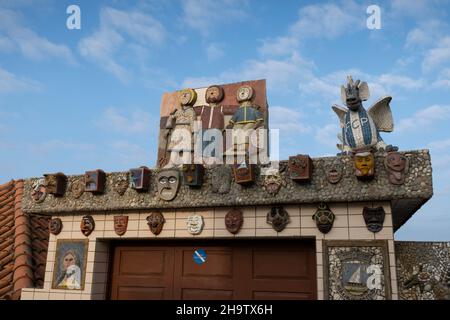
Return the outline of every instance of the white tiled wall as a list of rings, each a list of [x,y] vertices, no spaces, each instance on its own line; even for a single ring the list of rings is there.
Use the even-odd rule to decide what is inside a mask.
[[[332,203],[328,205],[336,217],[333,227],[330,232],[324,235],[318,230],[312,217],[317,209],[317,204],[305,205],[292,205],[284,206],[290,216],[290,222],[282,232],[276,232],[266,221],[266,216],[271,207],[248,207],[240,208],[244,215],[244,223],[239,233],[235,235],[228,232],[225,227],[224,216],[231,208],[219,208],[188,210],[171,210],[163,212],[166,222],[162,231],[158,236],[152,235],[147,224],[146,218],[151,212],[146,210],[130,212],[93,213],[95,224],[95,229],[89,237],[89,247],[85,288],[81,291],[71,290],[51,289],[51,283],[57,239],[80,239],[87,238],[80,232],[80,224],[83,214],[59,216],[63,223],[63,230],[58,236],[50,235],[44,289],[22,289],[22,299],[76,299],[104,299],[106,294],[106,287],[108,279],[109,248],[108,239],[129,238],[139,239],[174,238],[235,238],[274,237],[314,237],[316,242],[317,276],[318,299],[324,299],[323,279],[324,275],[322,254],[323,240],[375,240],[382,239],[388,241],[392,287],[392,298],[397,299],[398,295],[397,290],[393,239],[392,216],[389,202],[361,202],[359,203]],[[384,207],[386,214],[384,226],[380,233],[375,234],[367,230],[362,214],[364,206],[380,206]],[[205,223],[202,233],[198,235],[191,235],[186,231],[186,218],[194,212],[203,216]],[[127,232],[122,236],[118,236],[114,230],[113,216],[123,214],[129,217]]]

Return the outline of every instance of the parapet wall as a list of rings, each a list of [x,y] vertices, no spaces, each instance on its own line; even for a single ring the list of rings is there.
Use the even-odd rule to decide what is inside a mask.
[[[39,178],[29,179],[25,181],[23,208],[25,212],[48,214],[57,213],[71,213],[85,211],[103,211],[153,209],[188,208],[199,208],[243,206],[329,202],[392,201],[393,205],[393,214],[398,207],[399,215],[393,219],[395,230],[402,224],[424,203],[433,195],[431,160],[428,150],[402,152],[409,161],[409,168],[404,184],[400,185],[394,185],[389,182],[387,170],[384,165],[385,153],[379,153],[375,155],[375,178],[370,181],[362,181],[355,178],[353,159],[349,156],[314,158],[312,179],[305,183],[298,183],[290,179],[286,170],[280,172],[284,184],[276,195],[269,194],[264,188],[265,176],[259,174],[261,168],[257,168],[256,181],[249,186],[242,186],[233,181],[231,168],[222,172],[220,183],[229,185],[223,188],[226,192],[219,193],[212,185],[212,173],[214,169],[206,166],[203,184],[200,188],[194,188],[181,184],[175,198],[171,201],[164,201],[158,197],[156,175],[160,169],[153,169],[151,175],[151,183],[149,191],[142,193],[128,187],[124,193],[120,195],[117,187],[121,181],[128,179],[128,172],[107,173],[106,178],[105,192],[97,195],[87,192],[76,198],[72,187],[76,181],[84,181],[83,175],[69,176],[67,190],[63,197],[56,197],[50,194],[40,203],[34,202],[31,196],[32,186]],[[342,164],[343,170],[342,180],[335,184],[330,183],[327,179],[327,171],[330,165],[337,162]],[[280,161],[281,170],[286,169],[287,161]]]

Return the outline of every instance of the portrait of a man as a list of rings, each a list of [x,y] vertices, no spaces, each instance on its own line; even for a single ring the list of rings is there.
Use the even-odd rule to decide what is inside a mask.
[[[88,240],[58,240],[56,250],[54,270],[52,286],[53,289],[83,290],[85,277],[87,252],[88,248]]]

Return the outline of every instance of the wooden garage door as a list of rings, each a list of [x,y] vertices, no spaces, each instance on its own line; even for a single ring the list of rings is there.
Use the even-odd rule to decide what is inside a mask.
[[[314,241],[297,240],[283,241],[279,240],[265,241],[256,240],[252,241],[207,242],[203,241],[176,243],[172,242],[132,243],[123,242],[112,247],[114,251],[110,285],[110,299],[185,299],[189,300],[212,299],[228,300],[233,299],[316,299],[316,270]],[[193,259],[194,250],[203,248],[208,256],[206,262],[199,265]]]

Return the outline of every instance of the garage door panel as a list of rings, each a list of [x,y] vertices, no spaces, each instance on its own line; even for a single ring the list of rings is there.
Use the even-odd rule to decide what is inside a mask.
[[[309,293],[287,292],[264,292],[254,291],[253,294],[252,299],[255,300],[309,300],[313,299],[312,295]]]
[[[301,251],[277,251],[273,252],[253,251],[253,278],[256,279],[282,278],[297,279],[304,279],[310,277],[310,271],[308,267],[308,253]],[[272,263],[267,263],[269,261]]]
[[[186,300],[229,300],[233,299],[233,291],[231,290],[217,290],[187,289],[183,289],[181,299]]]
[[[139,275],[151,275],[160,276],[165,273],[165,266],[167,262],[167,256],[168,252],[165,250],[135,250],[125,251],[125,250],[121,252],[119,271],[120,269],[120,274]]]
[[[110,298],[115,299],[177,299],[200,300],[218,299],[222,300],[275,299],[287,300],[316,299],[316,267],[314,241],[257,240],[247,241],[207,241],[202,239],[194,242],[175,242],[139,243],[135,246],[117,246],[114,250],[114,259]],[[195,248],[201,248],[205,250],[207,257],[205,262],[201,264],[196,263],[193,256]]]
[[[233,263],[232,252],[230,249],[226,250],[222,249],[208,248],[207,251],[207,262],[200,265],[195,262],[193,258],[194,250],[183,250],[182,255],[182,277],[219,277],[232,278],[233,272]]]
[[[118,299],[121,300],[160,300],[164,299],[165,288],[158,288],[152,287],[148,288],[144,287],[136,287],[129,286],[125,287],[118,287]]]

